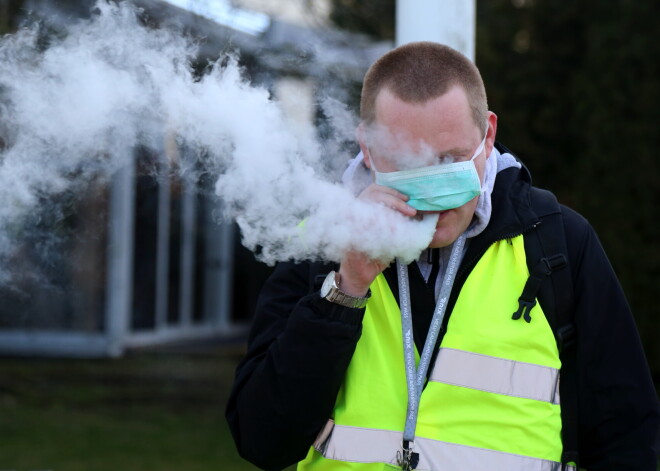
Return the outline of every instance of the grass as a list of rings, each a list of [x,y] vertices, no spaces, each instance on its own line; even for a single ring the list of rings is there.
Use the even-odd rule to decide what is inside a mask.
[[[235,367],[243,353],[242,346],[224,346],[199,353],[163,352],[134,353],[116,360],[75,360],[0,358],[0,471],[253,471],[257,469],[241,459],[236,453],[224,416],[224,408],[232,381]]]
[[[241,347],[224,347],[202,353],[152,352],[133,353],[117,360],[73,360],[0,358],[0,470],[103,471],[226,471],[256,470],[237,455],[223,415],[235,366],[243,353]]]

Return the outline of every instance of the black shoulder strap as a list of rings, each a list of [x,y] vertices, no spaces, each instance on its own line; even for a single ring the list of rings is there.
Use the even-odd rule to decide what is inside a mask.
[[[525,238],[525,247],[530,276],[521,296],[521,304],[531,303],[535,304],[535,297],[541,303],[549,323],[554,333],[560,350],[569,345],[573,340],[565,328],[573,323],[573,283],[569,266],[565,234],[561,209],[554,195],[548,191],[533,187],[530,191],[530,198],[533,210],[539,218],[539,222]],[[546,278],[550,281],[545,282]]]
[[[538,299],[555,336],[562,364],[560,387],[563,449],[562,462],[564,466],[571,461],[579,466],[578,447],[578,406],[577,363],[575,343],[576,338],[574,316],[573,282],[568,261],[568,255],[562,213],[556,198],[551,192],[532,187],[530,195],[533,210],[541,219],[532,232],[525,237],[525,247],[530,275],[519,301],[520,307],[513,317],[518,319],[523,314],[526,321],[530,322],[529,311]]]

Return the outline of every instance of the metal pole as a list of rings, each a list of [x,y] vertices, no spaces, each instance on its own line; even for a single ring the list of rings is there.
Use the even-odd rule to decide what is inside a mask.
[[[106,302],[105,315],[105,329],[108,340],[108,355],[117,357],[123,353],[124,345],[128,331],[131,311],[133,263],[135,202],[135,163],[133,151],[126,151],[132,154],[126,166],[120,169],[112,178],[109,214],[109,240],[107,262]]]
[[[159,331],[167,328],[167,319],[169,300],[169,270],[170,266],[169,255],[171,202],[170,171],[169,161],[165,161],[160,169],[158,199],[157,244],[156,277],[155,324],[155,331]],[[165,152],[161,150],[162,156]]]
[[[181,274],[180,281],[180,298],[179,303],[180,321],[180,325],[187,327],[192,324],[192,316],[194,296],[194,287],[196,282],[194,266],[195,260],[195,252],[196,214],[197,204],[196,183],[193,179],[193,174],[188,173],[181,176],[182,180],[183,190],[181,196],[181,242],[180,265]],[[184,150],[183,160],[187,158]]]
[[[212,204],[207,205],[206,228],[205,275],[204,321],[224,331],[230,330],[231,326],[232,294],[233,265],[234,259],[233,255],[234,241],[234,224],[228,221],[218,221],[216,215],[221,210],[212,203],[222,204],[216,200],[211,200]]]
[[[474,61],[475,55],[475,37],[476,9],[474,0],[398,0],[396,4],[396,46],[415,41],[431,41],[445,44],[459,51],[469,58]]]

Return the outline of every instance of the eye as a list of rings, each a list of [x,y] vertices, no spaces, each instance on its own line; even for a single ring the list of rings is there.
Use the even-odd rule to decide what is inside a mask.
[[[443,155],[438,157],[437,160],[438,160],[438,164],[447,164],[455,162],[458,159],[455,156],[447,154],[448,155]]]

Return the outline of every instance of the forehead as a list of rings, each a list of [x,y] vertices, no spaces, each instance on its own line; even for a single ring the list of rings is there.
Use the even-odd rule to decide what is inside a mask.
[[[410,103],[403,101],[386,88],[380,91],[375,101],[375,123],[378,129],[385,131],[391,140],[389,144],[395,147],[403,147],[409,150],[413,150],[426,146],[436,152],[441,153],[460,149],[468,152],[475,144],[476,139],[480,138],[480,131],[474,122],[466,94],[461,87],[456,86],[444,94],[421,103]]]

